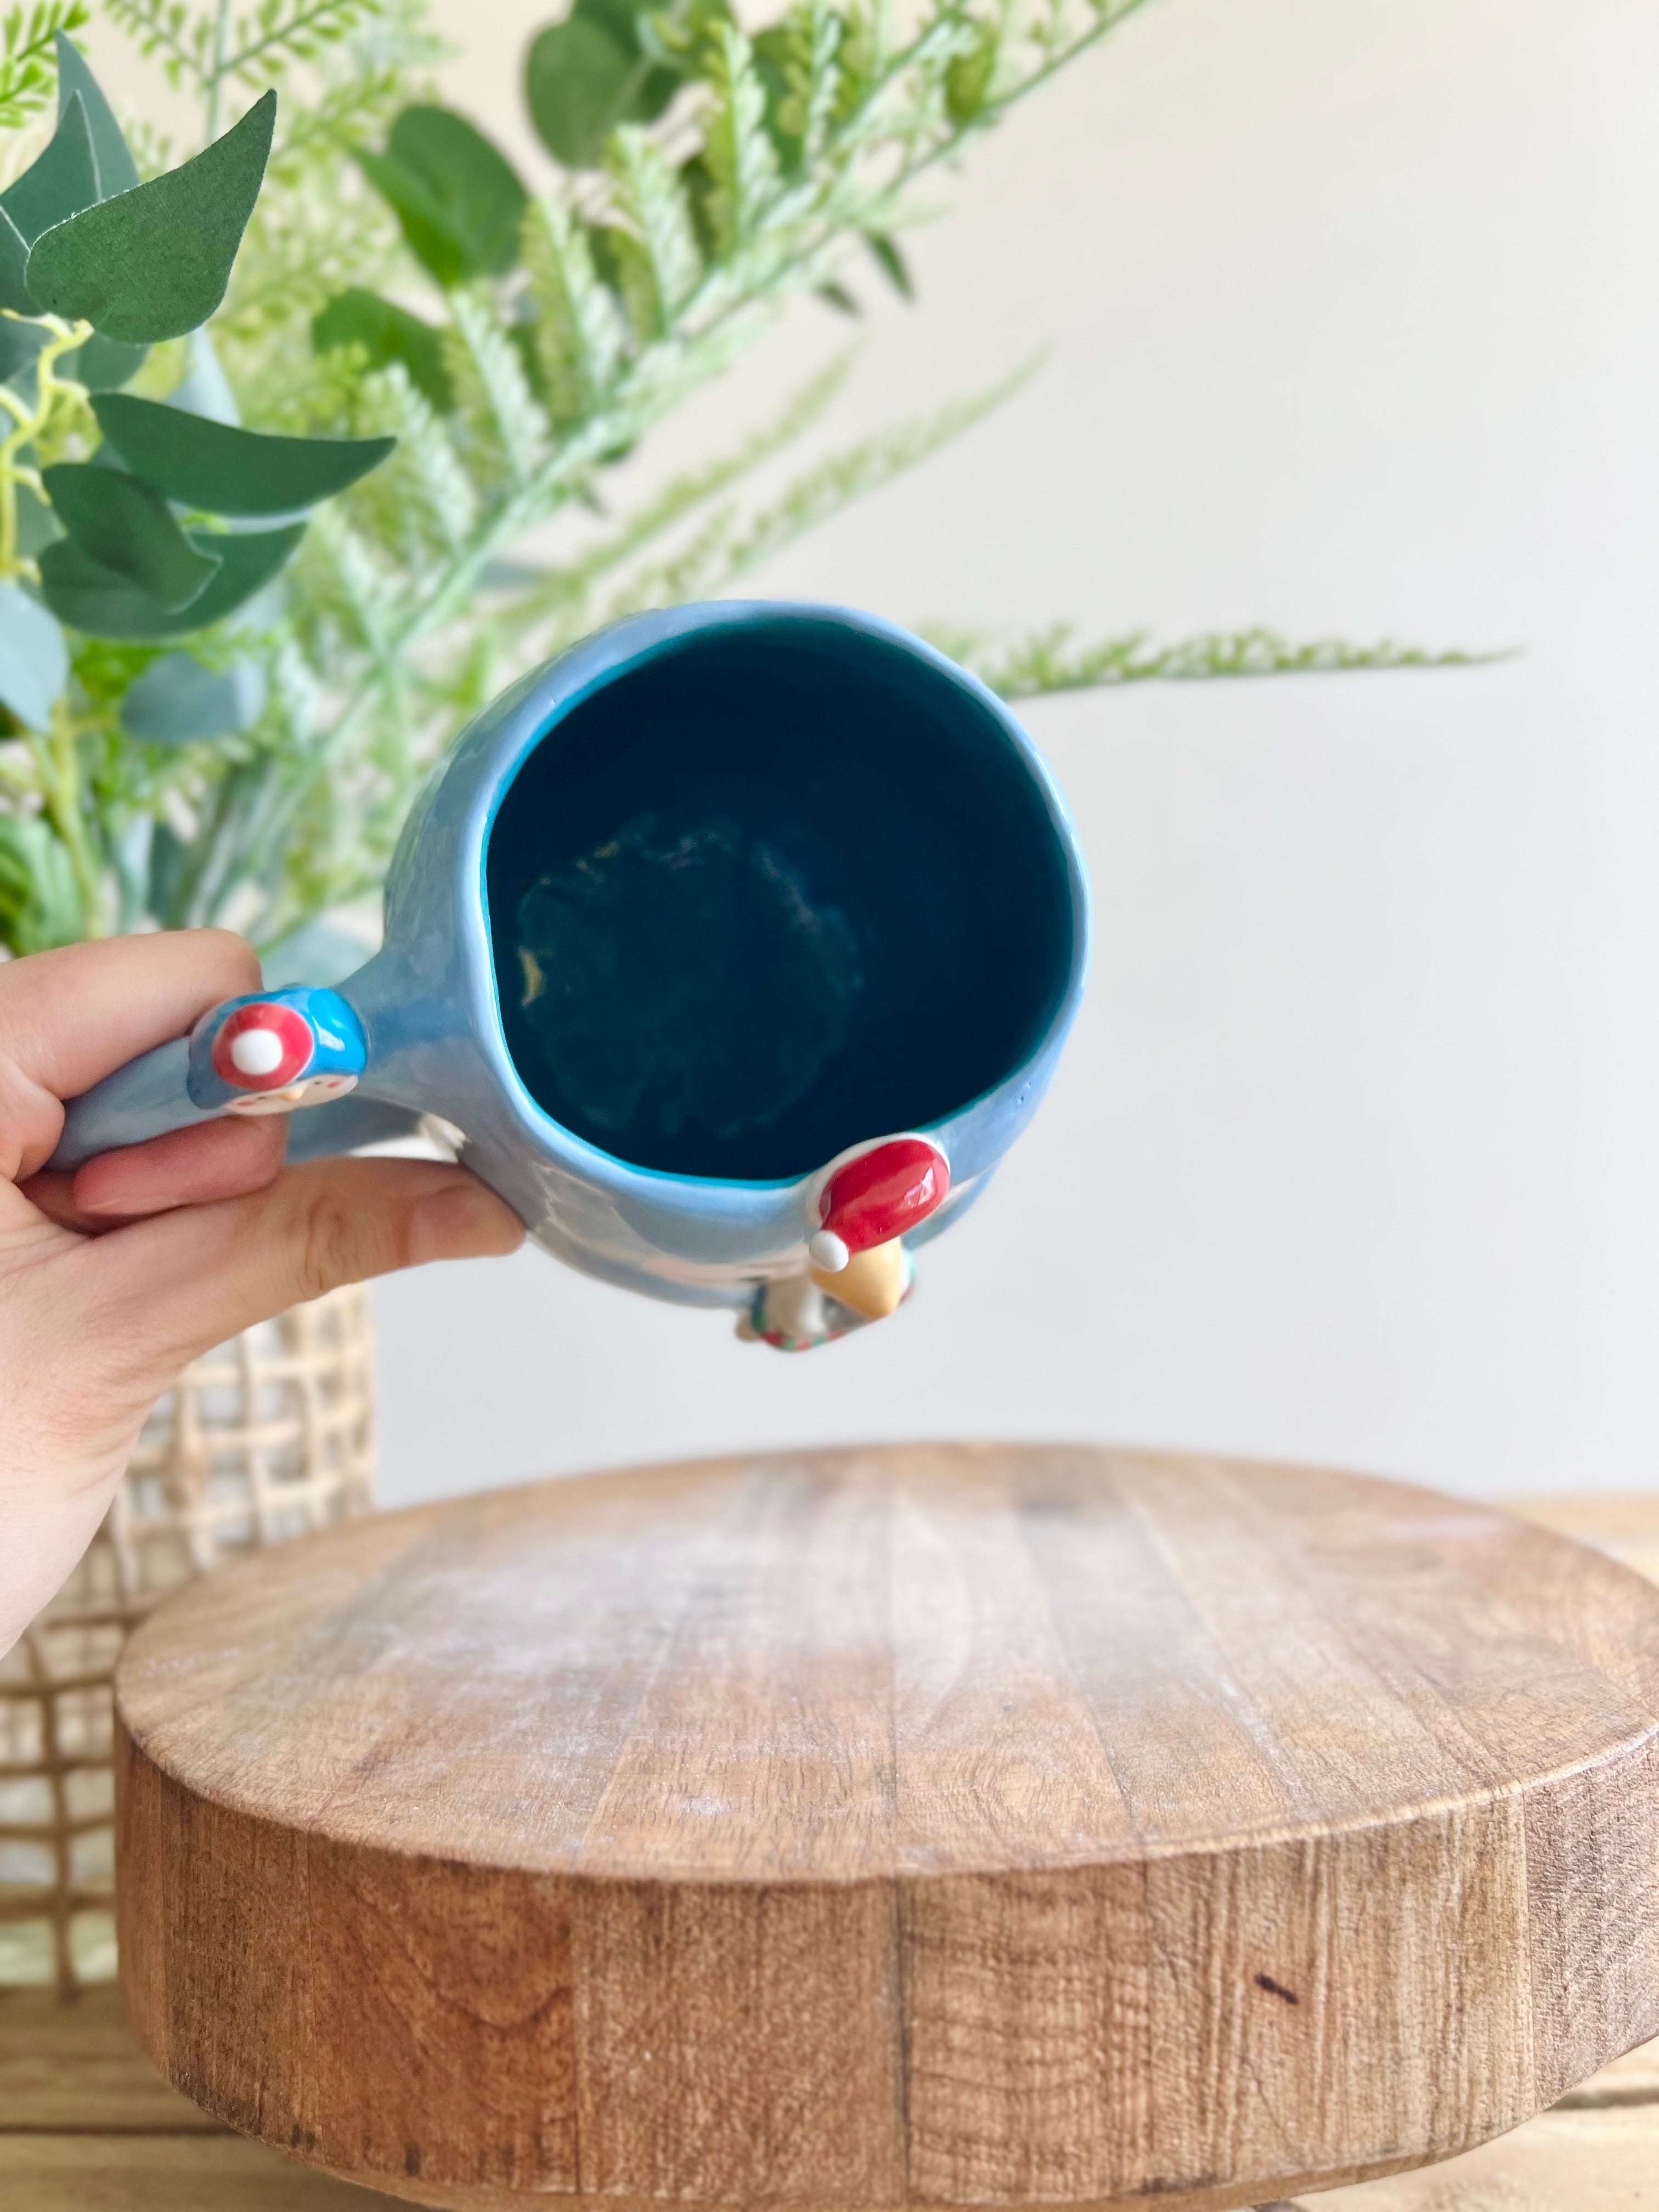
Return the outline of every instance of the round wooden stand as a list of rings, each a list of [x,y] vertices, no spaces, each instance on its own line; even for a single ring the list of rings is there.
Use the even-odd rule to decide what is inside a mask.
[[[232,1569],[173,1601],[134,1638],[120,1671],[119,1903],[123,1970],[139,2033],[167,2078],[226,2122],[342,2175],[434,2206],[526,2209],[529,2199],[856,2212],[910,2205],[1238,2206],[1445,2157],[1519,2121],[1659,2026],[1659,1592],[1612,1562],[1498,1514],[1416,1490],[1327,1473],[1112,1451],[988,1445],[787,1454],[550,1483],[356,1523]]]

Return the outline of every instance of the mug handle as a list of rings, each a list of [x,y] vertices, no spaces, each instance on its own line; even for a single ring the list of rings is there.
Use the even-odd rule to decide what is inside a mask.
[[[229,1000],[204,1014],[189,1036],[159,1046],[124,1066],[66,1105],[63,1134],[47,1167],[70,1172],[99,1154],[222,1116],[242,1118],[341,1103],[355,1091],[368,1066],[367,1039],[357,1013],[337,991],[293,986]],[[351,1098],[352,1111],[319,1137],[291,1148],[294,1158],[312,1158],[407,1132],[419,1118],[408,1109]]]

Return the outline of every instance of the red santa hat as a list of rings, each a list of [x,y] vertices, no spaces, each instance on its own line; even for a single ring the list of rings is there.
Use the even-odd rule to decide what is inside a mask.
[[[887,1243],[916,1227],[942,1204],[950,1188],[949,1164],[939,1146],[920,1135],[908,1134],[866,1141],[836,1157],[807,1187],[808,1215],[818,1223],[807,1244],[813,1265],[829,1273],[838,1273],[854,1255]]]

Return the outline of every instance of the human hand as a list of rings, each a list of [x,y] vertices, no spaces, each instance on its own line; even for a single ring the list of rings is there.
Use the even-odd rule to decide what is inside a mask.
[[[189,1360],[252,1324],[341,1285],[434,1260],[508,1253],[523,1239],[523,1226],[507,1207],[464,1168],[401,1159],[340,1159],[284,1169],[284,1117],[214,1121],[91,1160],[73,1175],[42,1171],[63,1128],[63,1103],[141,1052],[183,1034],[214,1004],[259,988],[258,962],[242,939],[219,930],[104,939],[0,964],[0,1656],[67,1577],[100,1522],[150,1406]]]

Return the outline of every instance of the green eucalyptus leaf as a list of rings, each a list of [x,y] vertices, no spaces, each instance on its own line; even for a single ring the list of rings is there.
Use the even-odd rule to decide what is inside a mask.
[[[129,382],[146,359],[149,349],[146,344],[118,340],[97,332],[66,362],[66,372],[93,393],[115,390]]]
[[[831,280],[816,288],[817,296],[825,304],[838,313],[851,318],[860,318],[863,311],[856,297],[844,286],[836,281]]]
[[[313,319],[313,347],[319,354],[354,343],[363,347],[371,369],[384,368],[394,362],[402,362],[412,383],[440,412],[447,412],[454,404],[453,384],[445,363],[439,332],[413,314],[365,289],[354,287],[336,297]]]
[[[449,210],[453,225],[467,246],[477,274],[505,275],[518,261],[520,227],[527,204],[527,193],[514,169],[499,150],[464,117],[436,106],[415,106],[403,111],[393,125],[388,149],[392,157],[426,181]]]
[[[405,108],[395,121],[385,154],[358,154],[364,173],[396,212],[410,250],[446,288],[482,276],[504,276],[515,264],[527,194],[514,170],[496,149],[463,117],[435,106]]]
[[[114,573],[94,562],[70,539],[58,540],[40,556],[42,591],[48,605],[65,624],[92,635],[113,639],[161,640],[202,629],[240,607],[271,580],[298,545],[306,526],[298,524],[280,531],[234,534],[186,533],[198,549],[218,556],[221,568],[200,596],[188,609],[173,612]]]
[[[26,271],[28,291],[40,308],[89,323],[112,338],[152,343],[185,334],[207,320],[223,298],[234,260],[263,179],[274,125],[276,94],[267,93],[234,128],[183,167],[83,210],[45,232],[33,246]]]
[[[106,438],[131,470],[167,498],[191,507],[236,517],[289,514],[339,492],[385,459],[397,442],[391,437],[357,440],[304,439],[255,433],[126,393],[106,393],[94,398],[94,409]]]
[[[54,135],[37,160],[0,195],[0,204],[22,238],[31,245],[44,231],[80,210],[95,204],[98,198],[98,173],[86,110],[78,94],[74,94],[64,107]]]
[[[389,155],[357,149],[354,157],[369,181],[395,213],[409,250],[440,285],[447,289],[461,283],[468,273],[466,248],[440,198],[422,179]]]
[[[526,60],[526,96],[533,126],[547,149],[567,167],[596,167],[611,131],[619,121],[631,119],[631,96],[647,74],[636,54],[618,43],[604,25],[586,15],[574,15],[541,32],[532,43]]]
[[[71,99],[78,95],[84,107],[97,167],[100,198],[107,198],[131,189],[140,182],[138,169],[109,105],[83,57],[65,34],[59,33],[56,42],[59,82],[59,120]]]
[[[641,51],[640,40],[641,21],[652,0],[642,0],[642,4],[635,4],[635,0],[575,0],[570,15],[594,23],[603,29],[629,55],[637,57]]]
[[[0,938],[19,956],[76,942],[86,933],[82,896],[69,854],[50,823],[41,817],[0,816]]]
[[[915,299],[914,282],[907,261],[894,240],[885,233],[866,233],[865,242],[874,259],[899,295],[908,301]]]
[[[0,309],[9,308],[21,315],[34,316],[40,312],[27,289],[25,278],[29,253],[28,246],[9,216],[0,208]]]
[[[75,544],[97,563],[137,586],[168,611],[181,611],[198,598],[221,566],[217,556],[199,551],[179,527],[161,493],[137,477],[108,468],[81,464],[59,464],[43,471],[43,481],[56,512]]]
[[[62,631],[50,612],[15,583],[0,583],[0,702],[25,726],[40,731],[48,727],[52,707],[68,681],[69,658]]]
[[[258,721],[268,692],[264,667],[253,661],[240,660],[222,670],[207,668],[186,652],[167,653],[152,663],[129,687],[121,702],[120,721],[126,733],[143,741],[168,744],[207,740],[247,732]]]

